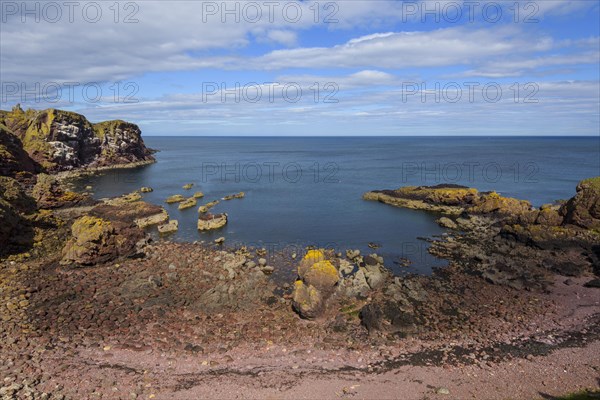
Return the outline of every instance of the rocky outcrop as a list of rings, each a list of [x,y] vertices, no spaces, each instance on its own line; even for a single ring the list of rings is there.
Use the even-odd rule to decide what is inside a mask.
[[[215,200],[199,207],[198,212],[201,213],[207,213],[210,209],[218,204],[219,204],[219,200]]]
[[[0,255],[11,251],[11,247],[18,247],[29,244],[31,242],[33,234],[30,221],[27,219],[27,215],[31,213],[37,208],[34,200],[26,194],[17,181],[9,177],[0,177]]]
[[[6,176],[15,177],[21,172],[34,173],[39,172],[40,168],[29,156],[24,150],[20,139],[13,134],[6,126],[0,123],[0,176]]]
[[[42,173],[36,176],[36,183],[32,191],[32,195],[40,209],[55,209],[69,207],[90,205],[94,204],[94,200],[88,195],[76,193],[68,190],[53,176]]]
[[[3,112],[0,117],[0,123],[4,124],[22,143],[24,149],[35,162],[48,172],[71,170],[79,168],[102,168],[154,162],[152,152],[146,148],[141,137],[141,131],[137,125],[120,120],[103,122],[95,124],[90,123],[85,117],[77,113],[53,109],[39,111],[31,110],[23,111],[18,104],[9,112]]]
[[[197,205],[197,201],[196,198],[192,197],[183,201],[178,205],[178,209],[181,210],[182,210],[194,207]]]
[[[134,225],[116,221],[112,221],[92,216],[84,216],[74,222],[71,229],[72,237],[65,246],[62,252],[63,256],[60,264],[67,265],[79,265],[83,266],[103,263],[125,257],[134,256],[140,252],[139,243],[144,237],[143,232]]]
[[[219,229],[227,224],[228,218],[227,214],[223,213],[224,214],[215,214],[217,215],[209,214],[204,214],[200,215],[198,220],[197,227],[198,230],[203,231]]]
[[[588,229],[600,230],[600,177],[595,177],[580,182],[576,189],[577,194],[566,203],[560,210],[560,214],[564,216],[564,223],[573,225]]]
[[[364,200],[373,200],[400,207],[436,212],[452,216],[457,216],[465,212],[472,214],[518,215],[531,212],[531,204],[526,201],[501,196],[495,192],[482,193],[475,189],[457,185],[438,185],[434,186],[405,187],[395,190],[372,191],[363,195]]]

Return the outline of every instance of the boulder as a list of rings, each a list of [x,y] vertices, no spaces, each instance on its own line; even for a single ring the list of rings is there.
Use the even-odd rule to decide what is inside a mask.
[[[298,268],[298,275],[302,278],[304,277],[309,268],[311,268],[313,264],[317,263],[317,262],[325,260],[325,255],[323,250],[309,250],[305,255],[301,261]]]
[[[294,285],[294,288],[292,296],[292,303],[293,307],[301,317],[308,319],[314,319],[320,314],[323,308],[323,300],[321,294],[314,286],[305,284],[302,280],[297,280]]]
[[[211,230],[218,229],[226,225],[228,220],[227,214],[223,213],[224,214],[215,214],[217,215],[209,214],[205,214],[200,216],[198,220],[197,229],[201,231]]]
[[[313,264],[310,268],[307,269],[303,276],[301,276],[306,283],[322,291],[329,291],[338,283],[339,279],[338,272],[333,264],[327,260],[323,260]]]
[[[158,228],[159,233],[164,234],[172,233],[177,231],[178,229],[178,221],[176,220],[169,220],[168,224],[159,225]]]
[[[93,265],[115,260],[119,258],[133,256],[139,253],[138,245],[145,235],[139,228],[132,224],[127,224],[117,221],[111,221],[91,216],[84,216],[74,222],[71,229],[72,237],[63,248],[61,264],[66,265],[74,264],[81,265]]]

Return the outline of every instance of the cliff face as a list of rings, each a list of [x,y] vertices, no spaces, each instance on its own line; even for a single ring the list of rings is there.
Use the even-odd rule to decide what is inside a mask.
[[[0,176],[7,176],[14,177],[17,173],[22,172],[37,173],[40,168],[30,157],[26,151],[24,151],[21,141],[4,125],[0,123]]]
[[[137,125],[118,120],[92,124],[82,115],[71,112],[53,109],[49,109],[41,111],[30,110],[24,111],[17,105],[9,112],[4,111],[0,113],[0,122],[21,141],[24,149],[35,162],[48,172],[64,171],[82,167],[101,167],[144,162],[153,162],[152,152],[145,146],[141,136],[141,131]]]

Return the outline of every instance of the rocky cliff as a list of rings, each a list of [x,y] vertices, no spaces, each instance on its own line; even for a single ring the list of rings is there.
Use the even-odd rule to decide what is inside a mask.
[[[25,111],[17,105],[10,111],[0,111],[0,123],[5,131],[15,136],[22,144],[23,148],[35,163],[48,172],[66,171],[84,167],[91,168],[119,166],[127,164],[142,164],[154,162],[151,151],[145,145],[141,137],[141,131],[137,125],[119,120],[91,124],[84,116],[77,113],[53,109],[38,111],[29,109]]]

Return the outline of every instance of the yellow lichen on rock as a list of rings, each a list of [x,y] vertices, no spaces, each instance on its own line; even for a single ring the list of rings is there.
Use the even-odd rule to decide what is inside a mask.
[[[308,319],[312,319],[318,316],[322,308],[323,303],[321,294],[316,288],[310,285],[306,285],[302,280],[297,280],[294,285],[294,290],[292,296],[292,303],[295,310],[303,317]]]
[[[319,289],[326,289],[331,288],[336,285],[339,280],[338,271],[329,260],[323,260],[313,264],[305,273],[303,277],[305,282]]]

